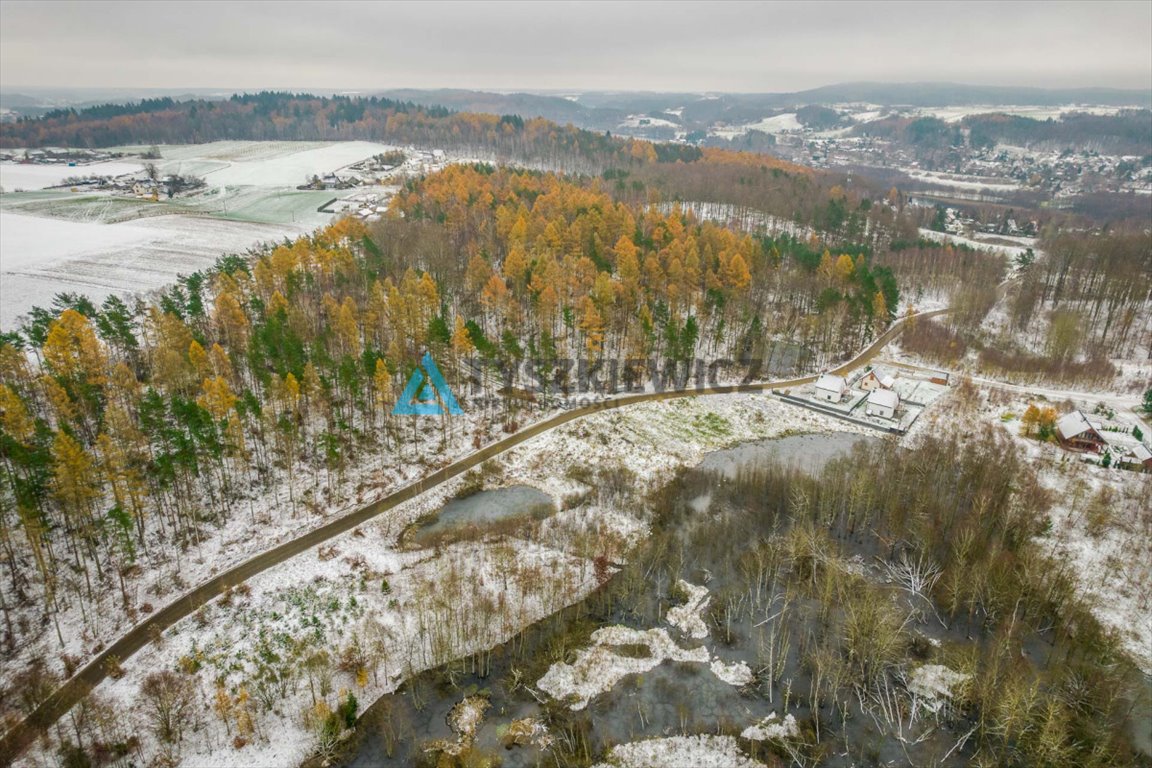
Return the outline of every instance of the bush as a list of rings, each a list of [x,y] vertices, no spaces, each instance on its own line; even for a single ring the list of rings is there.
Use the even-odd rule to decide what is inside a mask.
[[[103,665],[106,674],[113,679],[120,679],[124,673],[120,658],[114,655],[107,657]]]

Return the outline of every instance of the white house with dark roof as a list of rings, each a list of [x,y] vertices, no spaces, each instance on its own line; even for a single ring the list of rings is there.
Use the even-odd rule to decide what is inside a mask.
[[[848,389],[846,381],[844,377],[828,373],[825,373],[820,376],[816,383],[813,395],[815,399],[828,402],[839,403]]]

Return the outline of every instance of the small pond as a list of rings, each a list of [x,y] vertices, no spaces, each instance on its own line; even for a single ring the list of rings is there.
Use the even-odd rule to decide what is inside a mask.
[[[556,506],[551,496],[536,488],[525,485],[515,485],[505,488],[481,491],[449,502],[443,507],[431,522],[419,526],[411,533],[410,540],[417,544],[423,544],[473,528],[479,529],[505,522],[545,517],[556,512]]]
[[[843,432],[820,434],[806,434],[748,442],[729,448],[708,453],[699,466],[699,470],[722,474],[727,480],[735,479],[740,472],[768,462],[779,462],[805,471],[810,474],[816,474],[831,460],[850,452],[857,444],[877,443],[882,438]]]

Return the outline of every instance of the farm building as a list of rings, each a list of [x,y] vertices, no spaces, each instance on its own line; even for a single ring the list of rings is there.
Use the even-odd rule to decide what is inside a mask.
[[[848,389],[845,378],[841,376],[826,373],[820,376],[815,385],[814,394],[814,399],[835,403],[839,403]]]
[[[899,396],[893,391],[886,389],[874,389],[869,393],[866,403],[866,415],[889,419],[893,419],[899,404]]]
[[[1069,413],[1059,419],[1056,424],[1057,437],[1061,445],[1070,450],[1087,451],[1098,453],[1106,446],[1107,442],[1101,434],[1101,424],[1091,422],[1081,411],[1077,410]]]

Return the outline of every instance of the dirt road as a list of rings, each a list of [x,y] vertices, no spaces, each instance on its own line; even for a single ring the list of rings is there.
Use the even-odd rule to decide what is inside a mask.
[[[228,586],[234,586],[327,540],[344,533],[530,439],[566,423],[595,413],[640,403],[698,396],[790,388],[813,382],[816,376],[797,379],[741,385],[621,395],[582,408],[565,411],[536,423],[454,462],[364,507],[253,557],[201,584],[150,616],[102,651],[0,739],[0,765],[11,764],[38,736],[49,728],[104,679],[107,660],[114,657],[125,661],[166,629],[216,597]],[[834,369],[834,373],[843,374],[868,362],[901,331],[908,318],[902,318],[852,360]],[[912,319],[925,319],[951,311],[945,309],[915,314]]]

